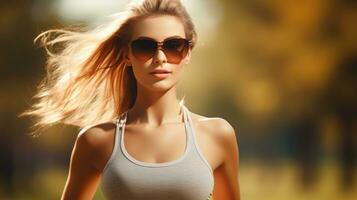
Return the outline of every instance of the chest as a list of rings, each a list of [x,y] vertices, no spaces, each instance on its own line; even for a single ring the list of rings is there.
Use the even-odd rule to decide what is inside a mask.
[[[117,163],[115,160],[104,172],[102,178],[102,188],[107,199],[125,199],[138,200],[142,199],[153,200],[162,200],[166,199],[175,200],[180,200],[184,199],[191,200],[198,200],[207,199],[213,189],[213,181],[206,168],[201,162],[190,162],[190,165],[184,162],[180,162],[174,165],[171,164],[159,167],[145,167],[149,164],[141,165],[143,164],[138,165],[131,162],[126,162],[124,158],[119,157]]]
[[[184,123],[180,124],[174,124],[168,125],[158,128],[153,128],[141,126],[126,126],[125,129],[123,140],[124,147],[130,156],[139,161],[150,163],[161,163],[174,161],[180,158],[185,153],[187,142],[187,136]],[[203,156],[211,166],[212,170],[216,169],[222,161],[222,151],[217,139],[215,137],[214,133],[205,132],[204,128],[197,124],[193,124],[195,131],[194,131],[196,143],[196,147],[202,152]]]

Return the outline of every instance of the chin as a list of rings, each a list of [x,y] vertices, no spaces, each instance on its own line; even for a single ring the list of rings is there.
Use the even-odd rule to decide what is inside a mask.
[[[151,85],[150,85],[148,89],[156,92],[164,92],[169,90],[175,86],[176,85],[171,82],[167,81],[160,81],[155,83]]]

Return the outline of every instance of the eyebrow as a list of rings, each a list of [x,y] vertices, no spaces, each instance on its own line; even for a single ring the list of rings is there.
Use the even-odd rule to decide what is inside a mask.
[[[141,36],[137,38],[134,40],[141,39],[150,39],[156,41],[154,38],[143,36]],[[183,38],[183,37],[176,35],[175,36],[171,36],[167,38],[164,39],[164,41],[168,40],[169,39],[179,38]]]

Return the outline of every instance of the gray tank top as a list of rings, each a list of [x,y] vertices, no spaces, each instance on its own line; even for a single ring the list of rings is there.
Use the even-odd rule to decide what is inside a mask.
[[[108,200],[207,200],[211,198],[214,184],[213,172],[211,167],[198,147],[195,131],[187,108],[181,103],[181,110],[183,110],[186,136],[186,147],[183,155],[179,159],[167,162],[159,163],[151,163],[139,161],[134,158],[126,151],[123,140],[125,133],[125,128],[128,110],[121,115],[116,122],[117,126],[113,151],[102,173],[101,188],[104,195]]]

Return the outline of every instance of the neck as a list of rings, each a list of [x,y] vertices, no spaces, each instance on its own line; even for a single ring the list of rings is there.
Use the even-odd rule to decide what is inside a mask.
[[[181,123],[183,118],[183,112],[181,112],[181,106],[176,94],[176,88],[175,86],[165,91],[157,91],[149,90],[137,84],[138,87],[136,100],[133,106],[129,109],[127,119],[128,123],[133,124],[146,124],[150,126],[160,126],[165,124],[176,123]]]

